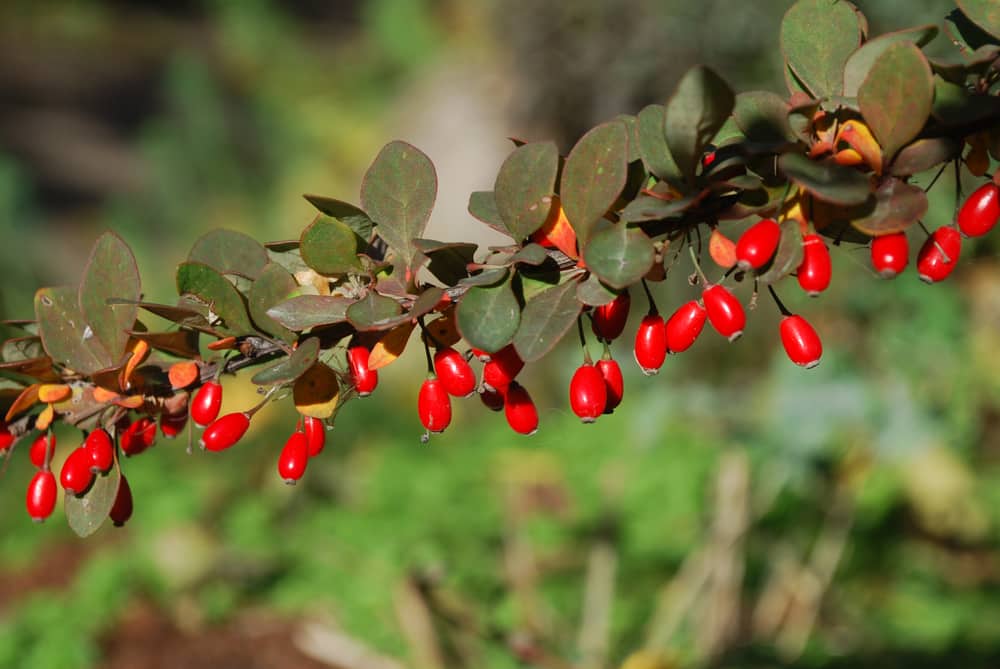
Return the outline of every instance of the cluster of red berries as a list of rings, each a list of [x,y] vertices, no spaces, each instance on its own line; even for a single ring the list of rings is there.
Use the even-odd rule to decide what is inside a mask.
[[[959,209],[955,224],[940,227],[930,234],[919,250],[917,261],[918,276],[923,282],[932,283],[943,280],[951,274],[960,258],[962,237],[977,237],[989,233],[1000,219],[1000,187],[992,181],[980,187],[969,196]],[[909,263],[909,247],[905,233],[897,232],[876,237],[871,244],[871,258],[874,269],[884,278],[892,278],[901,273]]]

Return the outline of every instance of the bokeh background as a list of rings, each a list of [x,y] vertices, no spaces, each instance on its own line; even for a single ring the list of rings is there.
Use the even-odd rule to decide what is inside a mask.
[[[22,510],[28,458],[13,458],[0,476],[0,665],[6,669],[209,667],[217,669],[506,667],[666,669],[672,667],[995,667],[1000,665],[1000,275],[995,240],[967,245],[957,274],[943,285],[925,286],[911,272],[890,283],[873,277],[865,249],[835,248],[834,286],[817,301],[786,287],[786,301],[813,321],[827,345],[822,366],[805,373],[779,351],[774,309],[763,303],[737,346],[708,334],[654,378],[640,377],[624,340],[613,347],[626,372],[625,405],[593,426],[581,426],[566,406],[565,389],[580,354],[567,344],[523,377],[542,409],[541,432],[523,440],[474,399],[461,403],[449,432],[422,445],[414,406],[423,360],[415,352],[384,371],[377,394],[344,410],[324,452],[294,489],[279,482],[273,463],[294,419],[291,407],[265,410],[251,438],[222,458],[186,453],[182,443],[163,441],[148,454],[125,463],[137,503],[129,526],[78,541],[57,515],[36,527]],[[499,242],[465,212],[469,191],[489,189],[513,137],[556,139],[564,152],[591,125],[666,99],[683,70],[699,61],[719,69],[735,88],[783,90],[777,28],[790,1],[574,0],[216,0],[48,2],[5,0],[0,7],[0,307],[4,318],[30,317],[35,288],[76,281],[91,243],[103,229],[116,229],[134,248],[150,300],[172,301],[174,268],[197,237],[215,226],[242,230],[264,241],[296,237],[312,216],[303,191],[356,201],[361,176],[383,142],[402,137],[422,148],[439,167],[440,197],[428,237]],[[941,20],[953,5],[940,0],[859,0],[875,33]],[[954,183],[946,174],[932,193],[929,227],[950,221]],[[682,273],[656,290],[669,309],[690,297]],[[253,390],[238,378],[226,380],[228,407],[245,408]]]

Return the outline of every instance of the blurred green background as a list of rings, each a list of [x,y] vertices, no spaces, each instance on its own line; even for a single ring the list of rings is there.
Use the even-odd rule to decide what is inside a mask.
[[[774,309],[763,303],[737,346],[708,334],[654,378],[640,376],[624,340],[613,348],[627,374],[625,405],[593,426],[582,426],[566,407],[565,390],[580,353],[567,344],[523,377],[541,409],[541,431],[521,439],[473,399],[460,403],[452,429],[422,446],[414,407],[422,360],[415,352],[384,371],[375,397],[349,404],[300,486],[281,484],[273,464],[294,419],[291,407],[267,409],[251,438],[223,457],[186,453],[178,440],[124,464],[137,502],[129,526],[78,541],[57,515],[36,527],[22,510],[28,458],[9,461],[0,483],[0,667],[7,669],[171,667],[256,668],[619,667],[996,667],[1000,661],[1000,437],[1000,271],[995,240],[966,246],[959,271],[943,285],[925,286],[910,272],[890,283],[874,278],[864,249],[836,248],[834,285],[819,301],[788,285],[782,296],[816,325],[827,347],[822,366],[808,373],[792,366],[779,350]],[[295,237],[312,216],[303,191],[356,201],[361,176],[383,142],[402,137],[422,148],[439,167],[440,197],[428,237],[498,241],[464,212],[469,191],[489,189],[513,137],[556,138],[564,152],[592,124],[667,98],[681,72],[698,61],[714,66],[739,90],[761,87],[783,92],[777,26],[790,1],[559,0],[245,0],[8,2],[0,5],[0,309],[5,318],[29,317],[35,288],[76,281],[92,241],[107,227],[122,233],[136,252],[148,298],[172,301],[174,268],[197,237],[214,226],[240,229],[264,241]],[[953,6],[932,0],[859,1],[875,33],[940,20]],[[951,220],[953,184],[946,175],[932,193],[931,227]],[[662,308],[671,309],[692,294],[681,272],[657,289]],[[227,380],[227,405],[245,408],[253,390],[239,378]]]

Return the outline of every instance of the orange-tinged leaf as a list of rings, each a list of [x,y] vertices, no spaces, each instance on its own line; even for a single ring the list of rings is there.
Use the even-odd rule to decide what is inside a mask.
[[[371,349],[368,365],[370,369],[377,370],[390,364],[401,356],[415,327],[415,323],[407,322],[396,327],[384,334]]]
[[[53,404],[48,404],[39,414],[35,423],[35,428],[41,431],[47,430],[51,425],[55,415]]]
[[[200,372],[197,364],[191,361],[184,361],[173,364],[168,371],[168,378],[174,390],[185,388],[195,382],[200,377]]]
[[[552,197],[552,207],[548,218],[541,228],[531,236],[531,240],[545,247],[555,247],[571,258],[578,259],[576,235],[563,209],[557,196]]]
[[[316,363],[305,373],[296,380],[293,389],[293,401],[300,415],[322,419],[330,418],[334,414],[339,398],[339,383],[336,373],[329,367],[322,363]]]
[[[798,222],[803,235],[807,234],[810,220],[806,213],[812,214],[815,201],[810,199],[808,194],[798,191],[796,195],[788,199],[783,205],[779,215],[779,222],[790,218]],[[821,225],[817,224],[815,226],[817,230],[821,229]]]
[[[712,231],[709,242],[709,252],[711,257],[718,265],[724,269],[728,269],[736,264],[737,260],[735,249],[737,244],[723,234],[717,228]]]
[[[882,149],[868,127],[864,122],[852,119],[847,121],[840,126],[834,143],[836,147],[843,149],[845,145],[855,151],[872,170],[881,175],[882,169]]]
[[[843,149],[834,154],[833,158],[836,163],[840,165],[853,166],[861,165],[865,163],[864,158],[856,150],[849,148],[847,149]]]
[[[208,349],[213,351],[234,349],[237,346],[236,337],[232,336],[229,336],[210,343],[207,346]]]
[[[111,402],[119,399],[120,395],[114,392],[98,386],[93,389],[93,397],[96,402],[103,403]]]
[[[10,422],[14,417],[30,408],[38,402],[38,394],[41,384],[32,384],[24,389],[9,408],[5,417],[5,422]]]
[[[459,333],[456,321],[456,310],[454,305],[445,310],[440,317],[426,324],[426,329],[433,336],[433,341],[428,341],[429,345],[452,346],[461,340],[461,334]]]
[[[121,407],[129,409],[137,409],[143,405],[145,399],[140,395],[133,395],[113,400],[113,403]]]
[[[132,375],[137,366],[146,360],[149,354],[150,350],[149,344],[143,340],[135,339],[131,346],[131,354],[122,372],[122,380],[121,387],[126,390],[130,387]]]
[[[63,384],[43,384],[38,389],[38,401],[48,403],[58,403],[70,397],[72,392],[70,386]]]

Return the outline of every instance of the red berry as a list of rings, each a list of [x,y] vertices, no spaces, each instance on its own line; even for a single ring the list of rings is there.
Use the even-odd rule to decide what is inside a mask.
[[[512,345],[508,345],[492,355],[490,360],[483,367],[483,385],[502,394],[506,392],[508,387],[525,365]]]
[[[154,420],[146,415],[138,419],[127,427],[121,436],[120,443],[122,451],[126,457],[135,456],[145,451],[155,442],[156,432],[156,424]]]
[[[832,271],[830,254],[828,249],[820,236],[816,234],[810,234],[803,237],[803,259],[797,270],[797,277],[800,287],[810,296],[816,297],[829,286]]]
[[[871,259],[874,268],[882,278],[891,279],[903,271],[908,264],[909,258],[909,247],[906,234],[902,232],[897,232],[875,237],[872,241],[871,248]]]
[[[57,494],[57,486],[55,478],[51,471],[45,470],[36,473],[29,484],[26,497],[26,510],[34,522],[42,522],[52,514],[55,506]]]
[[[218,417],[222,402],[222,386],[214,381],[208,381],[197,391],[190,405],[190,414],[193,421],[200,427],[204,427],[211,423]]]
[[[661,316],[657,314],[649,314],[643,318],[637,331],[634,347],[634,356],[643,373],[647,375],[657,374],[666,357],[667,349],[665,324]]]
[[[742,271],[756,270],[766,265],[773,257],[778,245],[781,234],[781,229],[777,222],[771,219],[763,219],[750,227],[743,233],[737,242],[736,251],[738,266]]]
[[[279,456],[278,463],[278,473],[287,484],[294,484],[304,475],[309,458],[309,446],[307,434],[301,431],[295,431],[287,440]]]
[[[937,229],[925,242],[919,251],[917,266],[919,278],[926,283],[933,283],[943,280],[948,277],[956,266],[960,257],[961,247],[961,235],[957,229],[949,226],[945,226]]]
[[[430,432],[442,432],[450,424],[452,412],[450,398],[441,381],[434,376],[425,380],[422,385],[418,397],[418,412],[421,423]]]
[[[570,385],[570,400],[572,411],[586,423],[592,423],[603,413],[607,402],[607,392],[603,377],[598,369],[592,364],[584,364],[577,369],[572,378]]]
[[[307,440],[309,457],[315,457],[324,450],[326,437],[326,427],[322,420],[312,417],[305,417],[304,422],[304,430]]]
[[[610,342],[621,335],[626,325],[629,314],[631,301],[629,293],[626,289],[609,303],[594,308],[592,315],[592,330],[599,340]]]
[[[966,237],[975,237],[983,235],[991,231],[1000,220],[1000,186],[990,182],[980,187],[969,196],[960,208],[957,217],[958,228]]]
[[[0,455],[11,446],[15,439],[8,426],[6,422],[0,419]]]
[[[819,364],[822,353],[822,344],[814,328],[803,318],[797,315],[790,315],[783,318],[780,325],[780,336],[787,355],[794,363],[807,369],[814,367]]]
[[[742,336],[746,320],[744,309],[736,297],[725,287],[716,284],[704,289],[702,297],[709,322],[717,332],[732,342]]]
[[[174,415],[163,414],[161,414],[159,423],[161,433],[167,438],[173,439],[182,432],[187,423],[188,417],[187,413],[182,413]]]
[[[623,376],[619,365],[615,360],[608,358],[603,358],[596,363],[597,368],[601,374],[605,385],[606,395],[606,401],[604,409],[604,414],[609,414],[620,405],[623,397],[624,387]]]
[[[111,468],[114,461],[114,446],[110,436],[107,431],[102,428],[97,428],[87,436],[83,447],[86,451],[89,458],[91,471],[95,473],[107,473]]]
[[[537,409],[527,390],[517,382],[511,382],[505,398],[505,416],[510,427],[519,434],[530,435],[537,431],[539,421]]]
[[[238,442],[244,435],[249,428],[250,418],[248,414],[240,412],[223,415],[206,428],[200,441],[201,446],[210,451],[221,451],[229,448]]]
[[[360,397],[368,397],[378,385],[378,372],[369,368],[370,350],[364,346],[353,346],[348,351],[347,356],[352,382]]]
[[[94,480],[94,474],[91,470],[91,462],[89,453],[82,447],[78,447],[71,452],[64,462],[60,474],[60,483],[67,493],[82,496],[90,487]]]
[[[434,357],[434,366],[435,372],[449,394],[456,397],[466,397],[475,392],[477,382],[475,374],[465,357],[454,348],[449,347],[438,350]]]
[[[113,505],[109,513],[109,517],[112,521],[114,526],[119,527],[123,526],[131,517],[133,512],[133,499],[130,486],[124,474],[120,476],[120,482]]]
[[[668,351],[672,353],[678,353],[687,350],[696,340],[703,328],[707,317],[706,311],[698,301],[692,300],[678,308],[665,323],[666,342]]]
[[[51,462],[51,460],[54,455],[56,444],[56,437],[54,432],[46,432],[38,436],[32,443],[29,449],[29,457],[33,465],[39,468],[45,468],[47,462]]]
[[[503,394],[493,390],[488,390],[484,388],[480,393],[480,398],[483,404],[489,409],[493,411],[500,411],[504,409],[505,403]]]

